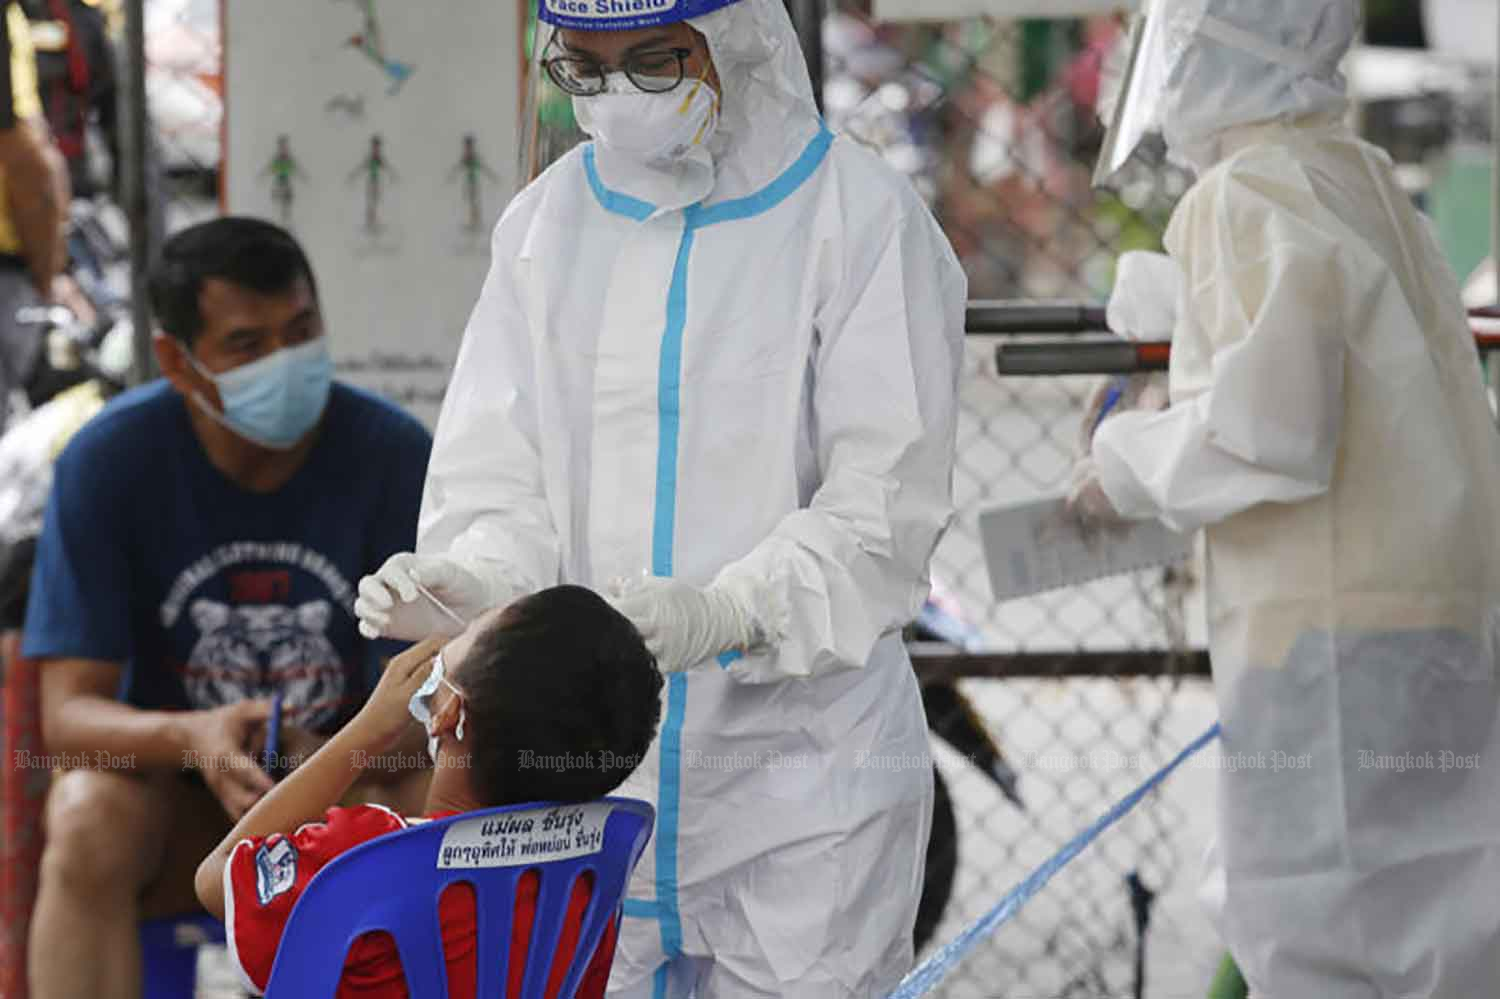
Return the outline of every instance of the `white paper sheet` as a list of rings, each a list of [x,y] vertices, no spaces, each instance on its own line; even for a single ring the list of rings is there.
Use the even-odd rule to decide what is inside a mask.
[[[1117,530],[1096,529],[1087,534],[1076,519],[1068,514],[1062,497],[1024,503],[980,513],[980,534],[991,581],[994,601],[999,602],[1187,559],[1192,551],[1192,537],[1171,531],[1156,521],[1139,522]]]

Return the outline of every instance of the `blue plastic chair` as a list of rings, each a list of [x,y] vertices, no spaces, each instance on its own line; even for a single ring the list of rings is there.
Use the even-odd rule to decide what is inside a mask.
[[[225,929],[223,923],[206,913],[200,913],[149,920],[141,923],[140,933],[143,961],[143,994],[146,999],[192,999],[195,993],[198,950],[205,943],[225,943]]]
[[[593,890],[560,995],[573,997],[611,917],[619,919],[629,878],[649,838],[654,820],[654,808],[644,802],[619,797],[581,804],[536,803],[461,814],[379,837],[342,855],[315,876],[295,906],[283,934],[266,992],[268,999],[334,996],[349,949],[357,938],[372,931],[386,931],[394,938],[410,995],[427,999],[447,996],[447,971],[438,911],[439,897],[450,884],[467,881],[475,891],[478,933],[476,994],[479,999],[504,999],[508,980],[512,922],[518,881],[527,871],[536,870],[540,881],[521,993],[522,999],[542,999],[576,879],[592,871]],[[574,828],[558,835],[543,826],[547,815],[579,815],[583,839]]]

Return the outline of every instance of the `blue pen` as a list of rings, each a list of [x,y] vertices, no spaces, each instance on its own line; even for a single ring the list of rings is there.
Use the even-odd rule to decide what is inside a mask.
[[[279,691],[273,694],[270,718],[268,724],[267,736],[265,752],[265,769],[274,776],[279,770],[279,731],[281,723],[282,695]]]
[[[1115,377],[1112,381],[1107,391],[1102,405],[1094,423],[1091,434],[1096,433],[1105,419],[1110,413],[1123,399],[1126,387],[1126,380],[1122,377]]]

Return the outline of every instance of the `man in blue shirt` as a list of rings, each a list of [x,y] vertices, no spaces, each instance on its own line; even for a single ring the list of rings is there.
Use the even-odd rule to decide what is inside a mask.
[[[47,756],[62,768],[46,803],[46,845],[30,948],[32,993],[49,997],[140,995],[137,921],[143,909],[165,911],[190,896],[196,863],[272,784],[252,754],[264,744],[272,694],[281,696],[281,746],[291,757],[309,751],[353,715],[372,688],[387,649],[360,637],[352,610],[358,580],[413,543],[431,437],[416,421],[382,400],[333,381],[314,277],[302,250],[288,233],[266,222],[229,217],[189,229],[169,241],[152,277],[153,303],[162,328],[154,347],[165,379],[122,395],[77,435],[58,461],[28,608],[24,653],[41,661],[42,727]],[[368,770],[367,800],[392,799],[403,775],[399,759]],[[404,757],[423,759],[420,741]]]

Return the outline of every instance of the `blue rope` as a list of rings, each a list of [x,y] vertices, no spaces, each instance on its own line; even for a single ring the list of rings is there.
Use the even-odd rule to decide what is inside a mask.
[[[1103,833],[1123,817],[1189,758],[1200,751],[1220,735],[1220,725],[1216,724],[1182,751],[1179,755],[1072,840],[1007,894],[995,907],[911,972],[888,999],[916,999],[932,990],[981,942],[1011,918],[1063,868]]]

